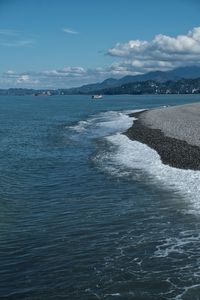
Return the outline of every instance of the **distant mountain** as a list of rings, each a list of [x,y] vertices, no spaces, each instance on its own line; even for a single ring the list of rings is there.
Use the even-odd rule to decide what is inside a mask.
[[[80,87],[74,88],[72,88],[65,90],[64,91],[65,94],[89,94],[93,93],[98,90],[104,89],[116,86],[118,85],[118,81],[117,79],[109,78],[100,83],[96,83],[92,84],[84,85]]]
[[[113,95],[128,94],[134,95],[155,94],[200,94],[200,76],[199,78],[191,79],[169,80],[164,82],[152,81],[154,80],[143,81],[137,82],[139,81],[124,84],[120,86],[115,87],[111,87],[103,90],[97,91],[97,94]]]
[[[97,91],[105,90],[109,88],[114,88],[119,87],[125,84],[136,82],[142,82],[151,80],[154,81],[158,82],[175,81],[182,79],[192,79],[199,78],[200,76],[200,67],[194,66],[189,66],[187,67],[182,67],[169,71],[155,71],[149,72],[145,74],[132,76],[130,75],[123,77],[120,79],[115,79],[111,78],[107,79],[100,83],[90,84],[75,88],[67,89],[63,92],[66,94],[91,94],[96,92]]]
[[[200,77],[200,67],[195,66],[192,66],[188,67],[182,67],[169,71],[156,71],[145,73],[147,74],[132,76],[126,76],[121,79],[118,80],[118,83],[120,84],[131,83],[129,82],[144,81],[153,80],[159,82],[164,82],[170,80],[188,79],[192,79]]]
[[[179,78],[180,79],[192,79],[199,78],[200,76],[200,67],[196,66],[189,66],[187,67],[183,67],[177,68],[171,71],[165,72],[166,73],[170,73],[168,74]],[[171,77],[170,80],[173,80]]]
[[[189,67],[185,67],[177,68],[173,70],[164,72],[160,71],[156,71],[147,73],[142,75],[132,76],[127,76],[117,79],[109,78],[100,83],[90,84],[75,88],[65,89],[46,90],[44,89],[36,90],[32,89],[20,88],[0,89],[0,96],[8,95],[13,96],[33,95],[37,96],[60,95],[83,94],[81,95],[100,94],[106,94],[110,95],[115,94],[179,94],[200,94],[200,67],[196,66],[191,66]]]

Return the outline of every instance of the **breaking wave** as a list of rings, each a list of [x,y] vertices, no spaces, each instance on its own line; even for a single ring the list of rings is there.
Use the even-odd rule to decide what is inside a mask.
[[[98,138],[98,146],[95,155],[92,159],[95,164],[102,168],[105,171],[115,176],[131,176],[134,178],[141,178],[145,176],[149,179],[152,184],[160,185],[166,188],[178,193],[187,198],[192,205],[191,210],[196,210],[200,212],[200,203],[199,199],[200,191],[200,171],[184,170],[176,168],[163,164],[157,152],[146,145],[139,142],[130,140],[129,138],[122,133],[132,125],[134,118],[129,116],[130,113],[137,112],[143,110],[136,110],[134,111],[124,111],[122,112],[110,111],[91,116],[91,117],[84,121],[81,121],[69,128],[78,134],[81,134],[90,139]]]

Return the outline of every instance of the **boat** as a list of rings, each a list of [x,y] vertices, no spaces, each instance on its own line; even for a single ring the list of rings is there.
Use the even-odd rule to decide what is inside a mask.
[[[100,95],[92,95],[92,99],[102,99],[103,97],[103,96],[99,94]]]

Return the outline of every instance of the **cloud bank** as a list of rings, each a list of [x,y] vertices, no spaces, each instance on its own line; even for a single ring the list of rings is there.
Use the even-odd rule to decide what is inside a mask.
[[[125,43],[118,43],[107,51],[108,55],[116,59],[116,61],[107,67],[89,68],[84,68],[80,66],[74,67],[67,66],[60,69],[48,70],[37,72],[23,72],[19,73],[12,70],[6,71],[0,75],[0,87],[12,87],[55,88],[67,88],[100,81],[110,77],[118,78],[127,75],[135,75],[158,70],[165,71],[184,66],[195,65],[200,65],[200,27],[196,27],[184,35],[180,35],[173,37],[161,34],[156,35],[151,41],[135,40],[131,40]],[[19,32],[6,31],[0,30],[0,37],[4,35],[9,36],[17,35]]]
[[[9,70],[4,72],[0,75],[0,87],[8,88],[12,87],[37,88],[48,88],[46,89],[55,88],[68,88],[96,82],[102,81],[109,77],[118,78],[129,74],[134,72],[129,72],[126,67],[120,66],[117,64],[113,64],[109,66],[102,68],[103,67],[88,69],[81,67],[70,67],[68,66],[61,69],[47,70],[36,72],[31,71],[25,72],[17,72],[13,70]],[[134,74],[138,74],[137,72]]]
[[[166,35],[160,34],[156,35],[152,41],[132,40],[125,43],[118,43],[107,51],[108,55],[119,58],[122,60],[119,64],[119,66],[124,66],[128,70],[142,73],[155,70],[169,70],[177,67],[189,65],[194,65],[199,64],[200,58],[200,27],[196,27],[185,35],[179,35],[175,37],[171,37]]]

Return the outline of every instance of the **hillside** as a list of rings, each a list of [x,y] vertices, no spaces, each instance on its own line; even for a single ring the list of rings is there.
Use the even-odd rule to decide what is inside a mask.
[[[105,90],[113,88],[120,87],[125,84],[136,82],[143,82],[151,80],[154,81],[162,83],[162,82],[171,81],[177,81],[183,79],[194,79],[200,77],[200,67],[195,66],[192,66],[188,67],[184,67],[173,69],[175,70],[168,71],[162,72],[164,71],[159,71],[149,72],[145,74],[133,76],[128,75],[128,76],[123,77],[120,79],[115,79],[111,78],[107,79],[100,83],[90,84],[75,88],[65,89],[64,92],[66,94],[90,94],[95,93],[98,91]]]

